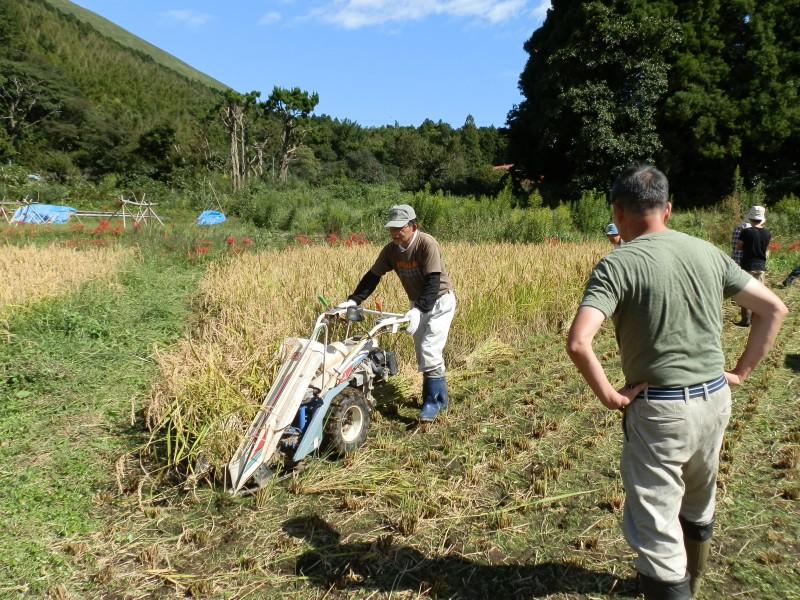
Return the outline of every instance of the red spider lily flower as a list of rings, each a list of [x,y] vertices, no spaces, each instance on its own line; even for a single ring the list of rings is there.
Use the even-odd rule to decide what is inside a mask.
[[[226,238],[225,242],[227,246],[231,247],[236,245],[236,239],[235,237],[231,235]]]
[[[242,238],[241,240],[241,244],[246,247],[250,247],[253,243],[252,239],[248,238]]]
[[[334,233],[329,233],[326,238],[326,242],[330,245],[335,245],[338,243],[339,239],[338,235]]]
[[[295,241],[299,244],[305,246],[307,246],[311,244],[311,240],[308,236],[300,234],[295,237]]]
[[[780,243],[775,242],[771,242],[768,246],[769,251],[771,252],[775,252],[780,251],[781,247]]]
[[[351,233],[346,242],[345,241],[346,245],[351,246],[362,246],[367,243],[366,236],[361,233]]]
[[[788,245],[788,250],[793,252],[799,250],[800,250],[800,240],[793,242],[789,247]]]

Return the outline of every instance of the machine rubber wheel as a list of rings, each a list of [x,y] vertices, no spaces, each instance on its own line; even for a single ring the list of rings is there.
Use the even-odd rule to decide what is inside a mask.
[[[366,439],[370,420],[370,413],[369,406],[362,392],[356,388],[346,387],[332,402],[327,422],[325,428],[325,437],[327,446],[337,454],[344,455],[354,451],[363,445]]]

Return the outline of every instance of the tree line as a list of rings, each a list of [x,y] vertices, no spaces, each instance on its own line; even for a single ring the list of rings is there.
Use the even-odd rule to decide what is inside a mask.
[[[145,177],[163,181],[186,181],[210,174],[225,174],[233,190],[241,190],[254,181],[268,179],[285,184],[291,177],[314,184],[349,179],[366,183],[398,183],[409,190],[427,186],[460,193],[497,192],[500,178],[490,167],[504,158],[505,140],[500,129],[477,127],[470,116],[460,129],[441,122],[426,121],[418,127],[389,126],[369,129],[351,121],[313,115],[320,97],[311,91],[275,87],[265,100],[258,91],[243,93],[215,90],[164,67],[143,52],[120,45],[72,15],[59,12],[44,0],[22,0],[0,6],[0,161],[20,163],[63,180],[81,176],[96,180],[113,173],[123,180]]]
[[[605,190],[624,164],[652,160],[668,173],[678,200],[710,205],[730,192],[737,170],[749,185],[759,185],[773,198],[800,191],[800,39],[800,0],[704,0],[697,2],[670,0],[554,0],[545,22],[523,46],[530,57],[518,81],[524,100],[510,110],[506,128],[478,127],[469,115],[460,127],[429,119],[417,126],[362,127],[357,122],[314,114],[320,98],[312,91],[274,87],[269,95],[218,90],[159,64],[144,50],[123,46],[72,15],[63,14],[44,0],[0,2],[0,162],[21,164],[64,181],[82,176],[94,181],[113,174],[122,182],[144,178],[180,185],[209,175],[224,176],[233,190],[243,190],[256,181],[299,182],[315,185],[352,181],[368,184],[394,184],[411,191],[427,188],[462,195],[495,195],[507,184],[506,170],[493,167],[511,162],[518,204],[525,205],[531,191],[540,192],[548,205],[579,199],[586,190]]]
[[[510,154],[522,177],[538,183],[546,197],[571,197],[583,189],[605,189],[622,167],[636,161],[654,161],[667,172],[676,194],[712,202],[729,193],[737,166],[748,181],[762,184],[769,195],[776,197],[800,190],[800,2],[796,0],[554,0],[546,20],[524,45],[529,58],[518,83],[525,100],[509,112]]]

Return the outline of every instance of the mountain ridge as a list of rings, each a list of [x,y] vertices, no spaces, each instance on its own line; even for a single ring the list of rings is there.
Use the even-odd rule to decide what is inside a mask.
[[[48,4],[60,12],[70,15],[89,25],[102,35],[132,50],[140,52],[152,58],[155,62],[180,74],[191,80],[197,81],[217,90],[226,90],[231,88],[180,59],[130,32],[102,16],[76,4],[68,0],[43,0]]]

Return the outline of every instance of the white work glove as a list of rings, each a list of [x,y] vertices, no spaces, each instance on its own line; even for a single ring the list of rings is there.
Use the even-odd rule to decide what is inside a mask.
[[[403,316],[409,320],[406,331],[409,335],[413,335],[419,327],[421,315],[421,312],[418,308],[414,307]]]
[[[351,298],[340,303],[335,306],[335,309],[340,310],[345,310],[349,308],[349,307],[353,307],[357,306],[357,303],[353,300]]]

